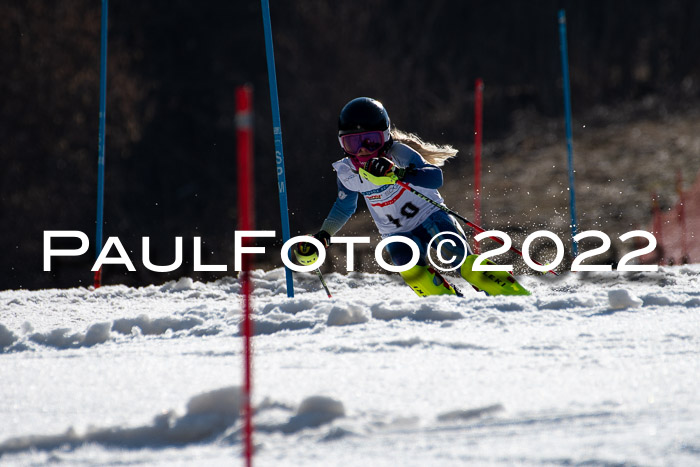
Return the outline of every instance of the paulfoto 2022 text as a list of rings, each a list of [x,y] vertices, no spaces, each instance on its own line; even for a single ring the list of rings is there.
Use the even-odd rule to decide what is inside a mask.
[[[528,267],[539,272],[553,270],[561,264],[565,251],[562,241],[552,232],[541,230],[528,235],[523,244],[522,255]],[[386,237],[377,244],[374,250],[375,260],[380,267],[391,272],[405,271],[416,265],[420,259],[420,250],[413,240],[407,237],[397,235]],[[313,271],[322,265],[327,254],[321,242],[310,236],[295,236],[283,244],[280,254],[282,262],[293,271],[302,272]],[[43,257],[44,271],[51,271],[53,257],[80,256],[88,252],[89,244],[88,236],[80,231],[66,230],[44,231]],[[578,242],[587,238],[599,238],[603,245],[580,254],[572,262],[571,271],[611,271],[614,267],[609,264],[581,264],[585,260],[600,255],[611,247],[610,237],[601,231],[593,230],[579,233],[573,239]],[[457,269],[467,258],[444,257],[442,248],[445,243],[456,245],[452,237],[464,243],[463,251],[467,251],[466,240],[450,232],[435,235],[429,244],[436,248],[429,248],[428,259],[435,268],[443,272]],[[648,240],[648,245],[628,253],[621,258],[617,266],[617,271],[658,271],[658,265],[629,264],[631,260],[654,251],[658,242],[652,233],[636,229],[618,237],[623,242],[635,237],[640,237]],[[504,243],[498,248],[483,253],[475,260],[473,269],[477,271],[513,271],[513,264],[481,264],[486,259],[501,255],[511,249],[512,241],[506,233],[495,230],[481,232],[473,238],[477,242],[489,237],[497,237]],[[266,247],[246,246],[254,238],[276,238],[276,232],[272,230],[255,231],[234,231],[234,271],[242,271],[242,254],[266,254]],[[118,237],[109,237],[92,267],[92,271],[96,271],[106,264],[124,265],[130,271],[137,270]],[[175,237],[175,259],[170,265],[154,265],[150,259],[150,237],[142,237],[142,264],[149,270],[155,272],[172,272],[181,267],[183,260],[183,237]],[[387,263],[382,256],[383,249],[392,242],[406,243],[414,253],[410,262],[400,267]],[[556,247],[555,259],[546,265],[539,265],[532,260],[529,252],[532,242],[540,238],[550,239]],[[319,259],[312,265],[300,266],[291,261],[289,251],[296,243],[309,242],[315,245],[319,253]],[[370,243],[370,237],[331,237],[331,244],[346,244],[346,271],[354,271],[354,245]],[[199,272],[211,271],[228,272],[228,266],[224,264],[201,264],[201,237],[193,237],[194,271]],[[73,238],[80,241],[80,247],[72,249],[51,247],[53,238]],[[449,267],[440,266],[445,263],[453,265]],[[437,256],[438,261],[434,261],[433,255]],[[109,256],[114,251],[117,256]]]

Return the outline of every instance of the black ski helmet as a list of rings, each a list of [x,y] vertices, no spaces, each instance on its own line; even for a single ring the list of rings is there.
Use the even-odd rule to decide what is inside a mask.
[[[338,126],[339,130],[338,134],[341,136],[348,134],[359,133],[369,131],[385,131],[390,129],[390,120],[387,112],[381,102],[367,97],[360,97],[352,100],[346,104],[340,112]]]

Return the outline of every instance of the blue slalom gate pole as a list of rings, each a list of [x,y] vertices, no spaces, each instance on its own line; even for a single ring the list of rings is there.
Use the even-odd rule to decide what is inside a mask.
[[[572,116],[570,90],[566,27],[566,22],[565,11],[561,9],[558,15],[560,38],[560,46],[562,61],[562,65],[564,96],[565,109],[566,131],[568,162],[569,185],[570,195],[570,206],[572,241],[572,253],[575,258],[578,252],[577,243],[573,239],[577,233],[577,223],[574,181],[573,154]]]
[[[103,215],[104,193],[105,151],[105,129],[106,107],[107,51],[108,15],[108,0],[102,0],[101,26],[100,79],[99,124],[98,149],[98,175],[97,198],[96,233],[96,258],[100,255],[103,243]],[[94,279],[94,284],[95,288],[101,287],[101,269],[95,272]]]
[[[287,198],[281,126],[274,55],[269,4],[269,0],[261,0],[268,72],[273,124],[273,129],[277,171],[279,199],[281,215],[283,241],[285,242],[290,239],[290,233]],[[292,271],[286,267],[286,274],[287,294],[290,298],[294,296],[294,289]]]

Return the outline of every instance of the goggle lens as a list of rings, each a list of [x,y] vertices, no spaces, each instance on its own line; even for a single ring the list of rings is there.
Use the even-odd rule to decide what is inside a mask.
[[[371,131],[373,132],[368,132],[344,135],[340,137],[341,145],[347,154],[357,155],[363,147],[364,148],[371,152],[374,152],[381,148],[385,142],[383,132],[379,131]]]

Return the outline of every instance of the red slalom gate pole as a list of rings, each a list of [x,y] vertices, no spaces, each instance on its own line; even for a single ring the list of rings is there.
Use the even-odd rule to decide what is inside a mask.
[[[689,262],[689,258],[686,231],[687,233],[687,228],[685,212],[685,194],[683,188],[683,178],[681,170],[677,171],[676,184],[676,190],[679,198],[678,205],[678,220],[680,225],[681,235],[681,264],[686,264]]]
[[[235,119],[236,123],[238,183],[238,226],[240,230],[252,230],[254,225],[253,178],[253,130],[252,85],[237,86],[235,93],[236,111]],[[252,344],[253,328],[251,316],[251,299],[252,287],[250,277],[251,262],[250,255],[242,255],[242,270],[240,275],[243,297],[243,321],[242,325],[244,341],[244,381],[243,400],[244,422],[244,452],[245,462],[248,467],[252,466],[253,451],[252,366]],[[243,245],[249,243],[250,238],[243,238]]]
[[[475,110],[474,151],[474,184],[475,188],[474,199],[474,216],[476,224],[481,224],[481,153],[482,139],[483,117],[483,91],[484,87],[483,80],[480,78],[476,80],[475,91]],[[475,242],[474,249],[475,253],[479,254],[479,245]]]
[[[662,221],[658,194],[656,192],[652,192],[651,196],[652,200],[652,231],[657,239],[657,244],[661,246],[660,250],[661,254],[658,260],[658,264],[663,264],[664,259],[664,253],[662,231]]]
[[[93,285],[94,289],[101,287],[102,269],[103,268],[101,268],[94,272],[94,281]]]

